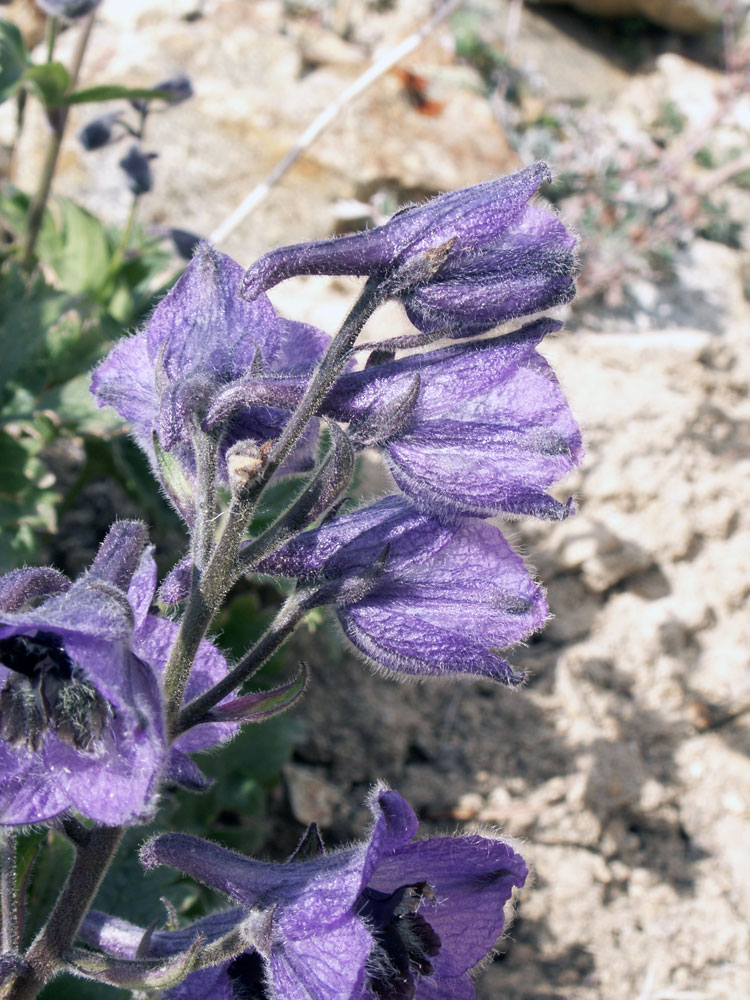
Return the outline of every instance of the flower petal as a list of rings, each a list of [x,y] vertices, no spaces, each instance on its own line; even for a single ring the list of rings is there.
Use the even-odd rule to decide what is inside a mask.
[[[560,327],[554,320],[544,319],[526,326],[512,334],[422,354],[416,354],[344,376],[327,399],[324,408],[339,419],[352,420],[369,411],[393,406],[418,374],[420,381],[419,397],[407,426],[383,445],[394,477],[401,489],[423,508],[443,517],[455,518],[457,511],[486,517],[500,512],[558,518],[568,515],[570,508],[546,494],[545,488],[569,471],[582,458],[581,434],[553,372],[534,348],[547,333]]]
[[[427,880],[433,891],[435,899],[424,898],[418,911],[441,938],[441,950],[433,962],[436,978],[460,976],[479,962],[493,947],[503,929],[503,907],[512,895],[512,889],[523,885],[528,873],[526,863],[507,843],[482,836],[474,835],[451,838],[436,838],[406,845],[379,864],[370,881],[370,887],[388,893],[403,885]]]

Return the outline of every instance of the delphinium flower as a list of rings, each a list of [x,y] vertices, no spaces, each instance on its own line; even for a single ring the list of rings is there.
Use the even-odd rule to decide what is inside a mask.
[[[470,971],[490,953],[504,927],[504,906],[526,879],[527,868],[522,858],[504,841],[476,834],[414,841],[418,819],[400,794],[381,786],[370,797],[374,823],[368,840],[331,854],[321,848],[316,857],[279,864],[257,861],[191,836],[177,833],[161,835],[148,842],[141,853],[145,865],[167,864],[226,894],[238,906],[176,932],[154,932],[143,946],[143,930],[100,914],[91,914],[83,925],[83,939],[122,959],[140,956],[159,957],[172,956],[200,932],[209,943],[234,923],[247,936],[246,950],[216,967],[196,972],[165,995],[168,1000],[232,1000],[249,997],[266,1000],[469,1000],[475,995]]]
[[[158,475],[179,511],[191,522],[195,503],[195,438],[203,416],[215,394],[252,370],[274,377],[309,373],[321,358],[330,338],[314,327],[280,318],[264,295],[249,304],[238,295],[243,270],[233,260],[204,244],[200,247],[182,277],[159,304],[146,327],[136,335],[119,343],[93,374],[92,391],[99,405],[112,404],[130,423],[138,443],[149,456]],[[235,444],[246,441],[262,444],[278,435],[288,416],[283,410],[263,404],[236,411],[222,439],[223,458],[216,474],[227,482],[226,452]],[[312,466],[317,428],[311,427],[285,465],[285,471],[299,471]]]
[[[72,809],[107,826],[142,819],[152,813],[161,780],[176,781],[198,788],[205,782],[187,753],[213,745],[236,731],[236,724],[216,721],[185,732],[168,750],[160,679],[177,625],[148,613],[156,586],[156,569],[142,523],[122,521],[113,526],[87,573],[75,582],[50,569],[19,569],[0,579],[0,824],[19,824],[44,821]],[[196,697],[227,673],[226,661],[212,644],[201,644],[187,697]]]
[[[243,283],[243,293],[252,299],[290,276],[308,274],[381,276],[396,281],[395,295],[403,302],[410,320],[424,333],[460,337],[478,334],[506,321],[567,302],[575,295],[573,280],[575,238],[552,213],[533,204],[531,199],[542,183],[551,179],[549,168],[541,161],[509,176],[435,198],[424,205],[403,209],[382,227],[340,238],[295,245],[271,251],[249,268]],[[429,266],[430,261],[437,261],[436,269]]]
[[[547,493],[546,488],[578,464],[582,456],[581,434],[553,371],[536,349],[543,337],[561,327],[555,320],[541,319],[510,334],[390,360],[342,375],[320,406],[320,413],[349,424],[349,435],[358,446],[381,447],[397,485],[420,506],[445,518],[465,513],[486,516],[503,513],[560,519],[571,512],[571,503],[562,503]],[[304,380],[287,378],[271,380],[250,376],[218,392],[207,414],[207,425],[218,423],[256,397],[288,406],[301,397]]]
[[[376,665],[398,673],[419,676],[473,676],[497,680],[508,684],[519,683],[523,675],[515,674],[499,651],[524,640],[543,625],[548,615],[544,595],[499,530],[481,519],[463,518],[446,522],[419,511],[403,497],[391,496],[299,535],[255,567],[258,571],[297,579],[298,585],[316,587],[332,603],[344,633],[354,646]]]

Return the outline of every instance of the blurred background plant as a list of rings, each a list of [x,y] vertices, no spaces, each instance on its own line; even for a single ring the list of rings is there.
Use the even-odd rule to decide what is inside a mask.
[[[16,102],[16,144],[23,130],[29,99],[41,102],[48,125],[47,152],[34,195],[14,186],[14,177],[30,175],[17,161],[16,145],[9,151],[7,176],[0,192],[0,361],[3,377],[0,398],[0,567],[4,571],[29,562],[49,560],[59,515],[92,477],[106,474],[118,482],[156,527],[168,528],[171,518],[137,453],[121,435],[119,423],[97,410],[88,391],[89,372],[115,339],[139,323],[179,274],[178,253],[188,260],[196,238],[185,232],[148,232],[136,224],[139,198],[151,188],[150,156],[141,150],[146,122],[156,102],[165,108],[192,96],[188,78],[171,79],[152,89],[99,85],[77,90],[76,82],[93,23],[94,13],[70,29],[81,33],[70,70],[53,58],[58,31],[64,26],[55,15],[48,18],[45,61],[34,61],[16,24],[0,19],[0,100]],[[122,99],[124,111],[96,118],[81,131],[80,142],[87,151],[97,149],[127,135],[135,141],[120,165],[133,198],[130,213],[123,229],[107,224],[70,198],[54,197],[53,182],[70,106]],[[65,568],[74,573],[81,567],[74,562]]]

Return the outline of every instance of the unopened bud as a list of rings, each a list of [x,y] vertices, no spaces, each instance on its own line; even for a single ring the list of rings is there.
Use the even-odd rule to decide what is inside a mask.
[[[77,137],[84,150],[91,151],[102,148],[113,141],[113,133],[112,126],[118,119],[118,114],[108,114],[93,119],[80,130]]]
[[[70,20],[74,20],[82,17],[88,14],[92,11],[100,4],[101,0],[36,0],[37,6],[52,17],[61,17]]]
[[[119,161],[119,165],[126,175],[129,188],[135,196],[140,196],[150,191],[153,185],[153,177],[149,161],[155,158],[157,154],[144,154],[137,145],[133,145],[127,155]]]

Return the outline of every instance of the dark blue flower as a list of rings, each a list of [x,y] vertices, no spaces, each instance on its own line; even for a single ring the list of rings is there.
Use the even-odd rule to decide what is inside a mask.
[[[279,318],[265,295],[250,304],[238,295],[243,270],[232,259],[202,243],[182,277],[159,304],[144,330],[118,344],[94,372],[91,389],[99,405],[111,405],[130,422],[137,441],[148,455],[178,509],[190,521],[195,500],[193,476],[195,469],[194,435],[196,427],[219,391],[246,377],[251,368],[272,378],[288,375],[309,376],[330,342],[328,335],[308,325]],[[262,444],[277,437],[289,417],[283,410],[263,404],[240,407],[234,412],[222,440],[223,456],[236,442],[253,441]],[[314,421],[284,466],[284,473],[311,468],[318,425]],[[166,455],[180,472],[167,481],[159,455]],[[228,475],[225,459],[217,472],[226,483]]]
[[[147,867],[166,863],[222,892],[240,906],[204,919],[192,927],[173,932],[156,932],[149,937],[148,957],[166,957],[186,948],[198,932],[209,942],[220,937],[233,925],[241,925],[248,938],[248,950],[214,968],[196,972],[166,994],[167,1000],[272,1000],[471,1000],[475,995],[470,971],[491,951],[504,927],[504,905],[525,881],[528,870],[522,858],[504,841],[486,836],[472,835],[413,841],[418,820],[406,801],[397,793],[380,786],[369,800],[375,821],[368,839],[350,848],[305,860],[276,864],[257,861],[191,836],[177,833],[158,836],[146,844],[141,856]],[[85,941],[119,957],[133,957],[143,939],[143,930],[100,914],[90,914],[82,928]]]
[[[411,321],[424,333],[461,337],[478,334],[506,321],[569,301],[574,296],[575,238],[552,213],[536,206],[530,200],[542,183],[551,179],[548,166],[540,162],[509,176],[441,196],[421,206],[405,208],[382,227],[341,238],[296,245],[271,251],[249,268],[243,283],[243,294],[252,299],[287,277],[304,274],[355,275],[379,275],[394,282]]]

